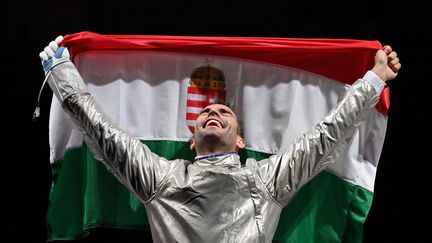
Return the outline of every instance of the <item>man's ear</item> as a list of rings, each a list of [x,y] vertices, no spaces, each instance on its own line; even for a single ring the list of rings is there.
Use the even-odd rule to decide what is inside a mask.
[[[195,140],[193,137],[190,142],[190,149],[193,150],[195,149]]]
[[[238,135],[237,134],[237,139],[236,148],[238,152],[241,149],[245,148],[246,144],[246,143],[245,139],[244,139]]]

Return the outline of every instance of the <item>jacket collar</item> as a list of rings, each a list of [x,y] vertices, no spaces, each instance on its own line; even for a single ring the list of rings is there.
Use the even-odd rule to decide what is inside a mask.
[[[220,153],[216,154],[199,156],[195,157],[195,163],[198,165],[229,165],[239,167],[241,166],[239,156],[236,152],[226,152],[224,153]]]

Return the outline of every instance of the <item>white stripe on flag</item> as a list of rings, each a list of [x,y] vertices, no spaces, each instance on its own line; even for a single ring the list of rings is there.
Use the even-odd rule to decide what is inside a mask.
[[[190,126],[194,127],[196,123],[196,121],[194,120],[188,120],[186,121],[188,126]]]
[[[206,99],[206,95],[195,94],[191,94],[189,92],[187,96],[188,100],[201,101],[205,101]]]
[[[198,114],[204,109],[200,107],[192,107],[188,106],[187,109],[187,113]]]

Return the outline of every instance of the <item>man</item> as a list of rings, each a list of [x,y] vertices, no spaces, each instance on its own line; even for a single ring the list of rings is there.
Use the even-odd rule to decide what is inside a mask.
[[[191,145],[197,154],[194,162],[183,160],[169,161],[154,154],[143,144],[112,124],[102,112],[88,91],[80,75],[71,61],[66,48],[57,46],[63,38],[58,38],[46,47],[40,54],[49,85],[64,108],[84,131],[87,143],[93,152],[120,181],[143,202],[146,207],[154,242],[271,242],[283,207],[287,205],[299,189],[318,173],[327,167],[343,150],[347,142],[370,111],[376,104],[385,82],[394,79],[402,66],[395,52],[388,46],[377,52],[373,69],[351,86],[343,100],[320,122],[300,137],[290,146],[279,153],[261,161],[247,159],[245,166],[241,166],[237,151],[245,147],[245,142],[241,135],[236,115],[227,105],[215,104],[206,107],[198,116]]]

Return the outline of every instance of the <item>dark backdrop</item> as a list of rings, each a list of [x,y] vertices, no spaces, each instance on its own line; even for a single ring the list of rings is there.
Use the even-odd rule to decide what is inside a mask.
[[[378,1],[364,0],[360,1],[284,0],[283,4],[267,2],[211,1],[110,1],[90,0],[40,1],[8,0],[1,3],[2,51],[3,60],[1,65],[4,76],[2,93],[3,147],[3,191],[2,195],[3,223],[8,226],[3,234],[4,242],[46,242],[45,217],[51,180],[48,140],[48,122],[51,93],[47,87],[41,98],[42,113],[38,122],[32,122],[32,115],[39,89],[44,77],[38,55],[46,44],[60,34],[64,35],[86,30],[104,34],[115,34],[225,36],[344,38],[378,40],[385,44],[391,44],[398,53],[403,63],[403,68],[396,80],[390,84],[391,102],[386,139],[377,174],[374,201],[364,229],[364,242],[422,242],[425,235],[429,235],[426,226],[430,218],[430,207],[427,198],[430,192],[428,170],[431,160],[426,146],[430,139],[430,120],[427,116],[431,109],[428,97],[431,47],[430,28],[431,5],[427,0],[395,1]],[[147,232],[106,229],[93,230],[90,236],[77,242],[148,242]]]

